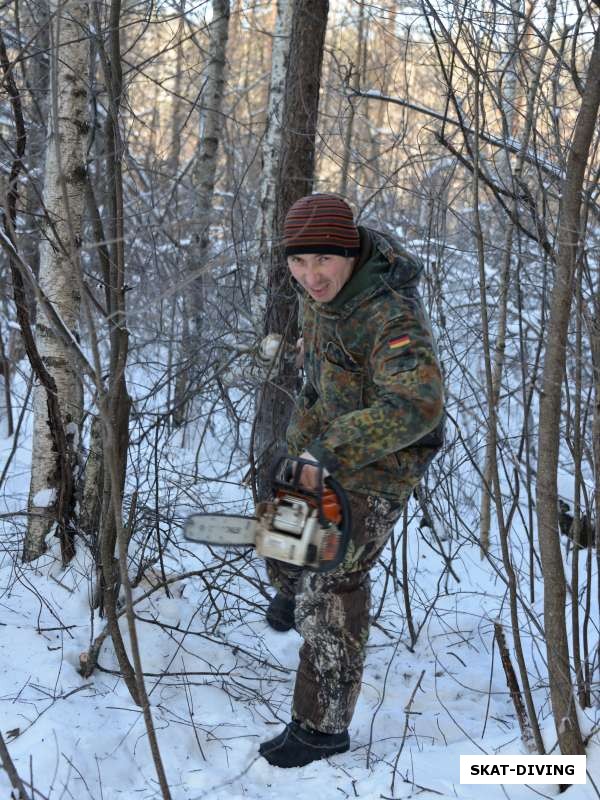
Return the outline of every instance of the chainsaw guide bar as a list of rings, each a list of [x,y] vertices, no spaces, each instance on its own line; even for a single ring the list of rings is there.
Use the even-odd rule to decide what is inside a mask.
[[[225,546],[254,546],[257,532],[257,519],[237,515],[217,514],[205,514],[197,513],[189,516],[184,523],[184,535],[187,540],[210,545]]]
[[[276,460],[271,479],[273,494],[272,498],[257,505],[255,518],[228,514],[194,513],[185,520],[183,532],[186,539],[206,545],[225,546],[253,546],[259,555],[318,572],[330,571],[342,563],[349,544],[351,527],[350,508],[345,492],[338,482],[329,476],[324,480],[321,466],[318,482],[319,489],[309,489],[300,482],[304,466],[316,467],[314,462],[286,455]]]

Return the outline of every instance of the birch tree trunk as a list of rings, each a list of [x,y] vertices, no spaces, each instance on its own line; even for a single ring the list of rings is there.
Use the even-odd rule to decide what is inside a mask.
[[[286,262],[278,245],[282,235],[285,213],[297,199],[312,192],[315,167],[315,147],[323,50],[329,8],[327,0],[294,0],[288,66],[286,78],[282,145],[277,174],[277,188],[275,196],[275,223],[273,242],[270,255],[264,333],[280,333],[289,346],[285,351],[292,354],[298,334],[298,312],[295,294],[291,286]],[[283,357],[264,385],[255,423],[255,451],[258,463],[257,493],[260,500],[270,493],[270,466],[275,452],[285,445],[285,433],[291,412],[297,377],[297,370],[294,357]]]
[[[568,156],[559,209],[558,246],[555,281],[551,297],[540,409],[538,478],[537,485],[537,514],[544,585],[544,619],[551,701],[560,749],[563,754],[584,754],[584,748],[573,695],[565,613],[566,586],[559,536],[557,481],[561,411],[561,392],[566,360],[566,347],[569,319],[574,291],[574,270],[582,237],[581,222],[582,190],[592,142],[596,129],[600,99],[600,30],[596,30],[586,82]]]
[[[87,115],[87,39],[81,34],[87,19],[87,4],[78,0],[68,0],[52,6],[51,43],[51,106],[48,124],[48,141],[44,187],[44,204],[47,215],[44,237],[40,246],[40,285],[70,330],[77,335],[80,306],[79,282],[75,273],[79,268],[79,251],[81,243],[81,224],[85,193],[85,147],[88,128]],[[57,458],[48,412],[46,391],[38,385],[34,392],[34,422],[31,478],[28,508],[31,515],[24,545],[24,560],[30,561],[45,551],[45,538],[53,523],[51,512],[67,503],[73,513],[74,501],[71,484],[70,497],[65,498],[65,482],[58,479]],[[71,352],[53,332],[41,307],[36,328],[36,343],[43,362],[55,381],[60,411],[70,451],[70,467],[75,470],[82,417],[82,386],[78,369]]]
[[[265,308],[267,267],[270,262],[270,250],[273,245],[276,226],[276,190],[283,131],[283,120],[287,66],[289,57],[292,14],[294,4],[293,0],[279,0],[273,39],[270,85],[266,124],[262,153],[262,172],[257,230],[257,256],[256,273],[252,296],[252,317],[257,327],[261,326]]]
[[[185,294],[182,345],[182,358],[184,365],[179,374],[176,385],[173,418],[176,425],[184,423],[187,408],[194,386],[192,368],[197,365],[202,336],[206,274],[210,242],[210,230],[217,165],[217,159],[223,121],[221,112],[225,79],[226,57],[229,30],[230,8],[229,0],[212,0],[213,17],[210,27],[210,54],[205,87],[201,100],[202,108],[199,121],[200,139],[192,175],[194,202],[189,234],[192,242],[188,249],[186,273],[191,280],[186,286]]]

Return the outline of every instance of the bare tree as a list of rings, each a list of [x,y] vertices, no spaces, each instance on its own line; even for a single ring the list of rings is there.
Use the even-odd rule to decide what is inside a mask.
[[[499,91],[505,138],[515,138],[519,87],[517,77],[520,29],[519,24],[519,11],[521,11],[521,0],[512,0],[507,22],[510,32],[507,44],[507,50],[502,59],[505,72],[504,85]],[[493,378],[493,404],[498,406],[504,368],[509,297],[509,289],[512,277],[513,247],[516,226],[510,219],[507,224],[502,251],[502,263],[500,275],[501,285],[499,295],[499,316],[494,353]],[[489,550],[491,496],[489,489],[492,483],[492,459],[496,459],[497,455],[492,446],[492,437],[488,435],[484,463],[481,511],[481,528],[480,532],[482,555]],[[498,170],[505,184],[511,185],[512,172],[509,153],[505,152],[499,156],[505,165]],[[515,185],[519,181],[523,166],[522,154],[518,156],[519,162],[516,169]],[[529,144],[529,136],[525,135],[521,150],[526,151]],[[513,217],[517,215],[518,203],[514,199]]]
[[[81,225],[85,194],[85,148],[88,130],[86,81],[88,44],[84,32],[87,19],[87,3],[70,0],[53,7],[51,34],[51,107],[49,116],[44,201],[47,220],[40,249],[40,286],[71,331],[77,336],[80,307],[80,282],[73,273],[80,268]],[[24,546],[24,558],[31,561],[45,551],[45,538],[54,523],[48,509],[62,509],[62,525],[73,514],[75,474],[68,478],[57,469],[57,455],[52,427],[62,423],[48,416],[47,393],[43,385],[34,389],[34,415],[33,456],[29,500],[30,519]],[[43,311],[39,308],[36,332],[36,342],[41,357],[55,381],[60,412],[69,451],[68,458],[71,470],[75,471],[83,409],[81,378],[71,352],[53,331]]]
[[[540,406],[538,478],[537,485],[537,515],[544,584],[544,616],[551,701],[561,753],[570,754],[584,754],[584,748],[573,696],[565,615],[566,585],[558,529],[557,477],[560,435],[561,393],[565,366],[567,332],[574,291],[575,266],[582,243],[582,200],[589,155],[597,124],[600,101],[600,28],[595,36],[579,110],[568,155],[560,202],[555,283],[552,291]]]
[[[354,98],[350,98],[343,145],[343,156],[340,175],[339,193],[343,196],[347,195],[354,134],[354,127],[356,111]],[[348,75],[347,79],[354,89],[358,89],[360,85],[361,71],[367,48],[365,37],[365,2],[360,2],[356,37],[355,62],[351,61],[348,68]]]
[[[21,59],[22,81],[25,88],[25,109],[28,121],[27,168],[26,196],[24,212],[26,223],[27,236],[22,237],[21,248],[24,260],[31,265],[35,275],[39,274],[40,238],[40,228],[35,222],[36,216],[42,212],[42,199],[44,168],[44,162],[47,146],[46,140],[49,106],[50,26],[50,10],[48,0],[35,0],[23,6],[23,17],[21,31],[28,44],[28,58]]]
[[[186,287],[185,294],[182,343],[182,368],[177,379],[174,404],[174,422],[179,425],[183,423],[190,398],[198,382],[193,376],[202,360],[203,316],[205,312],[205,294],[209,271],[210,231],[217,166],[218,149],[223,125],[221,109],[225,83],[226,55],[229,29],[230,7],[229,0],[212,0],[213,18],[209,27],[210,43],[210,52],[204,89],[201,98],[202,106],[199,121],[199,142],[192,169],[192,208],[188,234],[191,239],[186,255]]]
[[[290,38],[294,0],[278,0],[276,21],[273,38],[269,96],[266,124],[262,148],[262,172],[260,190],[259,213],[257,228],[256,267],[256,274],[252,298],[254,303],[253,316],[255,320],[262,322],[266,284],[267,266],[270,262],[272,248],[275,242],[274,234],[277,222],[276,215],[276,197],[279,161],[284,131],[283,124],[286,78],[290,48]]]
[[[322,59],[328,12],[328,0],[294,0],[289,57],[286,79],[282,143],[277,174],[276,209],[276,221],[269,269],[264,333],[280,333],[287,344],[287,350],[262,390],[256,421],[255,453],[259,460],[258,497],[267,496],[269,489],[270,465],[274,452],[285,444],[285,432],[291,411],[297,374],[294,357],[286,355],[293,352],[298,332],[297,304],[280,244],[285,215],[292,204],[301,197],[311,193],[314,179],[315,147]]]
[[[120,674],[144,715],[163,797],[170,791],[152,726],[161,709],[148,703],[138,635],[165,620],[145,616],[145,597],[171,591],[183,577],[202,587],[198,628],[166,624],[169,649],[187,647],[185,637],[212,634],[225,622],[263,613],[262,564],[249,553],[201,553],[198,569],[181,574],[177,530],[188,508],[213,509],[242,501],[236,485],[250,450],[259,494],[266,492],[268,465],[284,434],[298,379],[293,350],[299,327],[296,300],[279,247],[284,213],[296,199],[318,187],[349,194],[364,224],[392,232],[424,260],[424,293],[436,330],[448,386],[447,450],[431,467],[416,504],[407,507],[403,535],[393,545],[376,612],[383,636],[422,641],[446,670],[437,635],[422,640],[443,596],[470,591],[462,566],[483,550],[482,568],[499,588],[483,600],[488,618],[471,623],[484,637],[492,618],[507,632],[502,652],[526,746],[545,747],[536,717],[548,702],[548,670],[558,731],[572,725],[574,673],[581,703],[588,704],[599,673],[594,611],[598,601],[600,550],[600,294],[596,259],[599,185],[597,132],[586,151],[597,56],[592,51],[598,3],[472,0],[451,3],[347,0],[331,8],[316,0],[281,0],[276,4],[232,2],[231,35],[226,36],[227,2],[214,0],[211,22],[199,24],[198,10],[177,0],[164,4],[91,3],[92,26],[80,25],[56,55],[57,29],[64,33],[70,0],[49,12],[43,0],[0,8],[0,79],[13,113],[0,116],[0,198],[5,210],[0,245],[0,369],[5,377],[0,413],[12,411],[14,432],[6,464],[0,464],[2,519],[19,531],[23,504],[13,467],[28,431],[28,384],[44,386],[60,495],[44,513],[68,532],[72,529],[74,448],[68,445],[55,382],[32,337],[31,298],[38,292],[41,325],[52,329],[90,380],[83,437],[88,456],[76,530],[96,558],[96,605],[90,653],[80,659],[83,674],[93,670],[101,643],[112,640]],[[73,68],[66,44],[91,38],[92,57],[79,73],[88,85],[86,248],[69,250],[75,214],[49,208],[44,231],[75,281],[83,274],[81,348],[36,284],[36,237],[45,217],[36,151],[45,149],[44,91],[48,51],[54,67]],[[557,474],[546,436],[558,437],[559,495],[576,506],[559,521],[575,543],[589,535],[587,552],[560,546],[553,513]],[[281,357],[267,375],[253,360],[257,333],[282,333]],[[411,560],[416,545],[434,549],[443,571],[432,594]],[[542,363],[546,369],[541,424],[543,438],[537,438]],[[546,629],[533,600],[546,586]],[[564,618],[572,622],[572,661],[565,646]],[[225,626],[218,643],[241,653]],[[261,676],[277,667],[254,652]],[[541,560],[535,518],[544,518]],[[578,748],[573,729],[561,749]],[[160,682],[180,669],[175,664],[161,670]],[[233,679],[220,670],[203,681]],[[56,191],[72,202],[71,184]],[[569,558],[571,586],[561,580]],[[92,353],[95,369],[83,362],[82,353]],[[45,44],[51,16],[52,48]],[[195,692],[191,673],[181,678]]]

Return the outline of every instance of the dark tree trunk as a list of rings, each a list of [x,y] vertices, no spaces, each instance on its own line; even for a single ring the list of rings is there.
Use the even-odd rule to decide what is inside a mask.
[[[558,525],[557,477],[561,412],[561,392],[565,368],[568,325],[574,290],[574,273],[578,249],[582,239],[581,214],[583,185],[592,141],[595,133],[600,102],[600,29],[596,34],[580,110],[574,131],[561,193],[555,285],[552,292],[540,409],[539,450],[540,455],[537,488],[538,525],[544,584],[544,618],[551,701],[560,749],[563,754],[584,754],[584,749],[573,693],[565,615],[566,588]]]
[[[276,451],[285,446],[285,433],[291,412],[297,379],[297,369],[294,362],[293,347],[298,336],[298,312],[296,296],[289,279],[288,270],[280,244],[285,215],[292,204],[301,197],[311,193],[313,188],[315,159],[315,144],[323,50],[329,5],[327,0],[295,0],[293,12],[283,118],[283,134],[276,191],[275,234],[267,285],[267,302],[264,327],[264,333],[281,333],[287,346],[284,350],[285,356],[272,371],[261,392],[256,423],[255,457],[258,463],[257,492],[260,500],[268,494],[270,465]]]

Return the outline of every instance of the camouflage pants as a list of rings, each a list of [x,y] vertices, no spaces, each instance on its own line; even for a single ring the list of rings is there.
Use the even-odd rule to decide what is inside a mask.
[[[266,563],[271,584],[288,597],[296,596],[295,622],[297,630],[303,638],[293,700],[292,718],[310,728],[326,733],[338,733],[347,729],[352,718],[361,685],[370,620],[370,569],[376,561],[387,541],[413,487],[407,485],[405,498],[394,502],[380,496],[368,496],[348,493],[352,515],[351,542],[344,562],[330,573],[317,573],[270,560]]]

